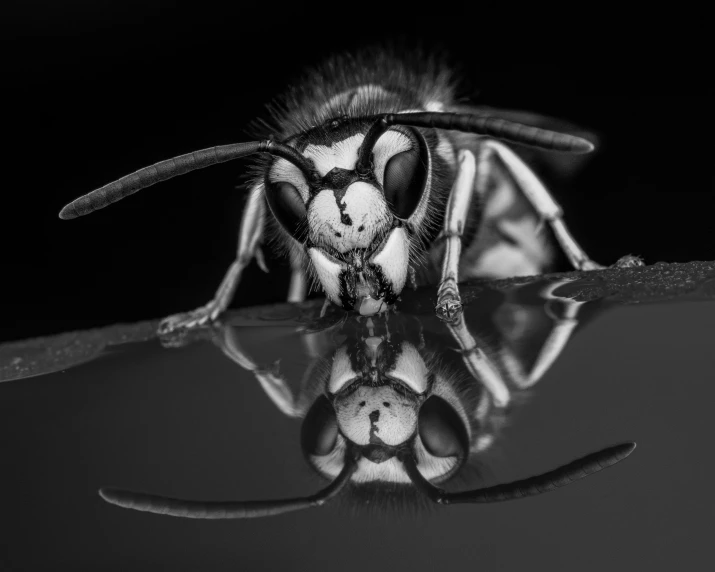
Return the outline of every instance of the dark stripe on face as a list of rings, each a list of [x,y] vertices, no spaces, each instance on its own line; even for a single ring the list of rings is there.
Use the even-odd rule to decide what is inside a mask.
[[[323,177],[321,184],[324,188],[333,190],[337,206],[340,212],[341,223],[347,226],[351,226],[352,222],[351,218],[345,211],[347,205],[344,200],[345,195],[349,186],[354,182],[360,180],[355,171],[335,167]],[[341,234],[335,233],[339,236]]]
[[[369,438],[369,444],[380,445],[384,444],[383,440],[378,436],[379,428],[376,424],[379,422],[380,412],[379,410],[375,410],[369,414],[369,418],[371,423]]]

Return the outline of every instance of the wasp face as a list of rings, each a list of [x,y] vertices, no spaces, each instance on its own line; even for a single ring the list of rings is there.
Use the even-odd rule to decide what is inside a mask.
[[[462,419],[456,408],[436,392],[434,377],[417,348],[407,340],[395,341],[383,336],[369,336],[354,344],[341,346],[334,355],[325,393],[321,395],[305,418],[302,433],[302,446],[312,464],[325,476],[335,477],[344,466],[346,448],[359,451],[358,469],[353,478],[357,482],[383,481],[409,483],[409,478],[404,469],[402,458],[406,455],[414,457],[421,472],[429,479],[443,480],[456,471],[463,461],[468,449],[468,423]]]
[[[343,124],[336,120],[337,127],[328,126],[306,133],[292,143],[313,164],[317,176],[310,182],[299,169],[284,159],[276,160],[266,174],[267,201],[275,217],[294,239],[303,245],[326,295],[332,302],[365,315],[377,314],[394,303],[406,283],[415,228],[425,217],[430,184],[430,154],[423,137],[412,129],[390,130],[381,137],[373,148],[371,168],[366,174],[356,172],[357,155],[370,122]]]
[[[339,348],[334,357],[328,389],[333,395],[337,418],[342,434],[354,444],[365,447],[370,445],[381,446],[393,450],[407,441],[416,433],[418,412],[423,401],[429,384],[429,374],[423,360],[412,344],[406,341],[395,347],[388,341],[378,337],[365,339],[364,348],[355,348],[350,353],[346,347]],[[387,455],[373,456],[376,460],[384,460]]]

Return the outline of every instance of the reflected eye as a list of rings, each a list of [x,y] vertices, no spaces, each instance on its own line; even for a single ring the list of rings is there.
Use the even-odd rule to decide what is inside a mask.
[[[337,420],[335,411],[332,405],[327,398],[323,395],[315,402],[304,419],[301,432],[301,445],[305,453],[312,455],[323,456],[329,454],[334,448],[337,440],[338,430]]]
[[[413,213],[420,200],[425,187],[427,175],[427,167],[421,156],[419,149],[413,149],[396,154],[390,158],[385,167],[384,176],[384,188],[385,196],[393,211],[399,218],[406,219]]]
[[[420,410],[419,417],[419,435],[427,451],[437,457],[448,457],[465,455],[468,448],[468,437],[464,426],[456,411],[442,398],[435,396],[431,396],[425,402]]]
[[[292,184],[285,182],[279,182],[275,183],[267,183],[266,187],[267,191],[267,197],[269,205],[273,214],[281,224],[293,237],[298,238],[305,225],[307,214],[305,205],[297,189]]]

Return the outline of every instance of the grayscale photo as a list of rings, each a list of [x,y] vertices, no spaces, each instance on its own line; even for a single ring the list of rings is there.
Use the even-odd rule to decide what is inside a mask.
[[[6,13],[4,43],[5,124],[2,295],[4,319],[0,324],[1,571],[75,571],[432,570],[708,570],[709,517],[713,505],[710,406],[715,396],[715,196],[712,172],[713,93],[703,14],[659,15],[659,24],[609,9],[595,15],[544,8],[535,16],[498,2],[424,6],[404,4],[174,4],[106,1],[19,4]]]

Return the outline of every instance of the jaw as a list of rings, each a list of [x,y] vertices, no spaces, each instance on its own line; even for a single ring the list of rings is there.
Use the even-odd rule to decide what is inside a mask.
[[[323,249],[316,246],[308,248],[308,253],[328,299],[346,309],[354,309],[362,315],[373,315],[384,311],[395,302],[406,282],[409,263],[409,253],[410,240],[405,228],[398,226],[391,230],[380,244],[373,252],[355,251],[341,260],[333,256]]]

